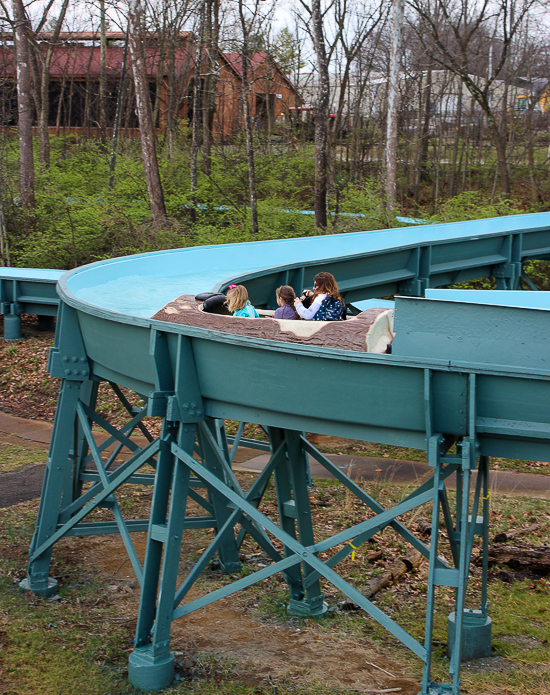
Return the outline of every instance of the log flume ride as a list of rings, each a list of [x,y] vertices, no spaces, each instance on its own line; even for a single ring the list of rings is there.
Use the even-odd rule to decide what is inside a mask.
[[[423,661],[422,695],[460,692],[460,660],[491,654],[491,626],[487,598],[487,558],[489,506],[488,456],[550,460],[550,355],[548,351],[550,299],[543,293],[519,291],[532,284],[523,271],[525,261],[550,258],[550,212],[478,221],[329,236],[171,250],[103,261],[62,274],[57,284],[59,303],[56,342],[49,359],[50,374],[62,383],[25,588],[45,596],[57,591],[57,581],[49,575],[52,547],[65,536],[120,533],[141,588],[135,648],[129,659],[129,680],[144,691],[163,688],[174,680],[174,658],[170,651],[170,628],[172,621],[280,572],[288,585],[288,612],[298,616],[321,616],[326,609],[321,586],[329,581]],[[301,291],[321,269],[334,274],[351,313],[359,314],[365,300],[396,295],[392,354],[338,348],[233,333],[197,323],[189,325],[150,318],[177,296],[226,290],[231,283],[244,283],[256,308],[275,309],[275,288],[286,283]],[[389,525],[429,563],[424,638],[419,641],[338,574],[338,563]],[[387,510],[310,444],[306,431],[426,450],[434,476]],[[365,519],[330,537],[315,539],[308,497],[308,456],[312,456],[365,505]],[[240,571],[239,548],[246,533],[273,562],[202,597],[189,599],[191,587],[216,555],[227,574]],[[439,587],[452,587],[456,601],[449,619],[450,683],[435,683],[431,677],[434,600]],[[241,443],[269,452],[269,463],[245,493],[231,469],[236,447]],[[116,492],[128,483],[154,486],[149,520],[123,518]],[[16,317],[37,292],[17,295],[17,282],[33,281],[33,271],[0,270],[3,313]],[[214,528],[213,540],[183,580],[177,583],[182,536],[198,528]],[[95,411],[99,384],[108,384],[129,414],[125,425],[115,427]],[[425,504],[431,505],[432,539],[418,538],[398,517]],[[481,294],[439,290],[462,280],[493,276],[498,292]],[[475,537],[481,538],[481,597],[472,605],[469,569]],[[263,492],[273,476],[278,518],[269,518],[261,511]],[[131,533],[148,534],[144,563],[137,557]],[[147,415],[163,418],[160,436],[152,436],[142,422]],[[243,438],[244,423],[261,424],[265,440]],[[90,521],[89,514],[98,507],[112,510],[112,521]],[[224,420],[241,422],[234,437],[225,433]],[[131,404],[124,389],[138,393],[142,405]],[[200,505],[202,515],[190,515],[188,500]],[[149,441],[141,447],[131,438],[135,431]],[[456,483],[457,496],[447,494],[446,481]],[[93,433],[100,427],[107,438],[100,445]],[[122,463],[116,459],[122,449],[131,452]]]

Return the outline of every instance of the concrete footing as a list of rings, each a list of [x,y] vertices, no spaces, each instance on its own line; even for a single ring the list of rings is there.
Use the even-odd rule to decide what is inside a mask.
[[[492,622],[491,618],[480,610],[465,609],[463,613],[463,623],[462,640],[461,661],[468,661],[474,659],[483,658],[491,656],[492,626]],[[448,622],[448,639],[447,654],[450,658],[454,646],[455,636],[455,628],[456,622],[455,611],[449,615]]]
[[[145,691],[153,691],[160,690],[167,687],[173,682],[175,673],[174,656],[170,653],[159,656],[152,655],[149,648],[143,649],[136,649],[130,655],[128,665],[128,674],[130,682],[135,688]]]
[[[21,327],[21,319],[20,315],[14,314],[4,314],[4,339],[12,341],[16,340],[20,340],[22,338]]]
[[[307,599],[301,600],[290,599],[287,609],[288,614],[300,617],[318,617],[322,616],[326,613],[328,608],[327,604],[323,602],[322,598],[310,600]]]
[[[33,585],[28,577],[19,582],[19,589],[24,592],[30,591],[37,596],[47,598],[57,593],[59,586],[57,580],[51,577],[48,577],[47,583],[37,583]]]

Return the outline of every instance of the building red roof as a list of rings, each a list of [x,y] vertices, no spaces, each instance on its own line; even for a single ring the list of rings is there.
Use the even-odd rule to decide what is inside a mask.
[[[99,77],[101,66],[101,50],[99,46],[89,46],[79,43],[74,44],[61,45],[54,48],[49,72],[51,77]],[[120,75],[122,67],[124,50],[122,46],[107,46],[106,59],[106,68],[107,76],[114,77]],[[161,65],[164,74],[167,68],[164,52],[161,55],[158,46],[146,46],[146,63],[148,76],[156,77],[158,69]],[[189,70],[193,64],[193,57],[186,47],[180,47],[175,48],[175,69],[177,74]],[[0,74],[7,75],[14,75],[13,47],[3,45],[0,49]],[[44,45],[40,47],[45,54],[48,46]]]
[[[224,56],[229,64],[235,69],[238,74],[242,76],[242,54],[237,52],[233,53],[224,53]],[[264,52],[255,52],[250,57],[250,68],[253,70],[268,58],[268,53]]]

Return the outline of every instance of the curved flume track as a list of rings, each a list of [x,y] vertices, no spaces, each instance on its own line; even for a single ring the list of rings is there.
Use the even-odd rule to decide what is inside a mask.
[[[314,616],[324,611],[319,576],[331,582],[424,661],[423,695],[450,692],[431,682],[430,671],[434,598],[437,586],[456,588],[456,618],[450,627],[452,692],[459,693],[462,626],[481,655],[490,654],[490,621],[487,615],[487,565],[483,566],[480,611],[463,613],[474,534],[488,542],[488,455],[550,460],[550,370],[547,347],[550,336],[546,310],[418,298],[425,289],[492,274],[500,290],[519,290],[525,260],[550,258],[550,213],[442,225],[168,251],[105,261],[71,271],[59,280],[60,310],[56,344],[50,356],[50,373],[63,381],[26,587],[44,595],[56,589],[48,574],[52,545],[65,535],[120,532],[142,590],[135,649],[128,665],[132,684],[144,689],[163,688],[174,678],[174,659],[169,650],[170,621],[280,571],[289,585],[291,612]],[[224,289],[232,282],[243,282],[257,307],[273,308],[275,287],[283,283],[306,288],[321,268],[334,273],[349,305],[370,298],[397,294],[394,353],[380,355],[248,337],[150,319],[164,305],[179,295]],[[333,568],[359,545],[389,524],[429,561],[425,640],[422,645],[338,575]],[[301,432],[315,432],[425,449],[435,474],[392,510],[384,509],[311,446]],[[306,469],[307,453],[314,456],[375,514],[322,542],[314,542],[308,499]],[[270,438],[271,461],[247,497],[234,479],[223,424],[225,419],[262,424]],[[202,569],[217,551],[227,572],[239,571],[238,541],[231,530],[242,523],[274,564],[200,599],[180,605]],[[156,468],[151,519],[95,523],[84,521],[91,510],[106,503],[123,482],[146,482],[139,468],[154,456]],[[98,382],[109,382],[124,402],[119,386],[135,390],[148,403],[141,413],[129,408],[131,421],[118,432],[93,411]],[[433,505],[432,538],[437,539],[441,507],[451,547],[449,564],[439,556],[436,542],[428,546],[402,525],[399,516],[428,502]],[[176,590],[182,530],[207,525],[219,531],[185,582]],[[116,470],[105,469],[93,438],[92,421],[135,454]],[[162,435],[141,451],[127,437],[145,414],[163,416]],[[191,519],[184,514],[191,473],[211,492],[205,516]],[[273,470],[279,502],[280,528],[256,508]],[[133,547],[129,532],[149,531],[144,568]],[[452,475],[461,491],[454,512],[446,496],[444,480]],[[268,532],[287,548],[284,557],[269,543]],[[335,549],[330,562],[320,562],[318,554]],[[202,460],[194,457],[197,440]]]
[[[222,289],[235,280],[245,282],[255,305],[273,307],[275,287],[287,281],[298,289],[309,285],[318,268],[328,268],[335,274],[348,302],[394,293],[415,294],[414,290],[492,274],[509,290],[518,286],[524,260],[550,257],[550,212],[469,222],[340,235],[183,249],[104,261],[72,271],[61,279],[58,290],[64,303],[76,309],[80,330],[95,374],[145,394],[160,389],[158,372],[150,353],[150,331],[163,331],[170,344],[169,355],[176,356],[176,335],[185,334],[191,339],[206,414],[210,416],[265,423],[420,448],[426,447],[426,420],[423,369],[433,369],[434,430],[461,437],[467,430],[464,380],[468,373],[480,373],[480,384],[490,381],[499,393],[481,397],[475,416],[491,420],[550,423],[547,399],[527,395],[540,382],[518,378],[517,365],[507,354],[503,364],[490,341],[473,336],[479,347],[468,362],[457,359],[456,340],[444,337],[449,328],[468,337],[470,315],[464,317],[465,324],[440,322],[436,328],[441,334],[437,352],[399,350],[399,355],[364,355],[304,346],[287,346],[269,341],[230,337],[216,332],[151,321],[150,317],[167,302],[180,294]],[[520,435],[524,444],[513,455],[534,459],[547,447],[538,432],[516,426],[514,440]],[[499,456],[508,450],[510,435],[496,431],[486,423],[487,431],[479,431],[482,453]],[[531,330],[535,335],[530,351],[538,350],[548,331],[522,325],[516,327],[528,344]],[[407,309],[397,306],[397,331]],[[543,376],[540,360],[533,359],[533,369]],[[513,354],[515,350],[513,330],[508,328]],[[520,363],[523,370],[531,366],[524,359]]]

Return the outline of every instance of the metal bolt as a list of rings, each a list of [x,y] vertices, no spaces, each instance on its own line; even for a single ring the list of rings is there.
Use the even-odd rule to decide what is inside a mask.
[[[191,406],[194,410],[197,406],[198,405],[194,402],[193,403],[192,401]]]
[[[87,362],[86,361],[86,356],[85,358],[84,356],[80,358],[80,361],[83,363]]]
[[[72,358],[72,362],[75,363],[78,361],[78,357],[74,356]]]
[[[68,362],[70,358],[68,357],[70,356],[65,355],[64,357],[63,355],[63,360],[64,362]]]
[[[74,370],[74,375],[79,375],[80,373],[80,371],[78,370]]]
[[[190,406],[189,407],[189,403],[184,403],[183,405],[183,409],[186,410],[188,410]]]
[[[72,370],[68,369],[66,371],[67,376],[68,374],[69,376],[72,372]]]

